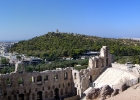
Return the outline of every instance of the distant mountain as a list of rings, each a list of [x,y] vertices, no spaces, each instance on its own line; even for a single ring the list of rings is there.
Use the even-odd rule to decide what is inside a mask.
[[[135,40],[129,39],[121,39],[107,38],[103,38],[95,36],[90,36],[77,34],[71,33],[63,33],[47,32],[49,33],[38,37],[34,37],[34,38],[28,40],[20,41],[11,48],[10,51],[13,52],[15,51],[19,53],[23,53],[28,55],[31,56],[37,56],[45,59],[52,60],[53,60],[59,57],[78,57],[78,55],[80,55],[86,52],[91,50],[94,51],[99,51],[101,47],[105,45],[110,47],[110,52],[115,55],[118,56],[137,55],[139,55],[140,53],[140,42]]]

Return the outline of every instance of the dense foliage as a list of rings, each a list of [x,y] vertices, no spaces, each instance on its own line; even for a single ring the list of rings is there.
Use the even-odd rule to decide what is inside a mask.
[[[102,46],[106,45],[110,47],[110,49],[111,53],[117,56],[125,56],[140,55],[140,42],[135,40],[127,39],[120,39],[106,38],[102,38],[94,36],[90,36],[82,35],[71,33],[63,33],[47,32],[49,33],[38,37],[35,37],[29,40],[20,41],[11,48],[10,51],[14,52],[14,51],[19,53],[26,54],[30,56],[36,56],[45,59],[50,60],[54,60],[59,57],[71,57],[76,58],[78,54],[79,55],[80,55],[85,52],[90,50],[99,51]]]
[[[132,56],[120,56],[114,57],[116,62],[123,64],[125,64],[127,62],[131,62],[133,64],[140,64],[140,56],[139,55],[136,55]]]
[[[49,63],[46,64],[42,63],[38,65],[34,66],[35,65],[31,65],[25,66],[25,71],[28,72],[38,71],[51,70],[58,68],[60,68],[73,67],[73,68],[78,70],[87,68],[88,66],[88,59],[84,59],[86,60],[59,60],[53,61]],[[15,67],[13,66],[11,67],[5,67],[2,69],[0,69],[0,73],[3,74],[13,72]],[[76,66],[76,65],[80,65],[81,66]]]

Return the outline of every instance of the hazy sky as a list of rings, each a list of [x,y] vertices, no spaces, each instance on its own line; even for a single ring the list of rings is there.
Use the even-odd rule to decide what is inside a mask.
[[[140,0],[0,0],[0,40],[12,40],[29,39],[33,37],[38,36],[45,34],[49,31],[56,31],[57,28],[60,32],[72,32],[74,33],[90,35],[104,37],[112,37],[116,38],[121,37],[135,37],[139,38],[140,36]]]

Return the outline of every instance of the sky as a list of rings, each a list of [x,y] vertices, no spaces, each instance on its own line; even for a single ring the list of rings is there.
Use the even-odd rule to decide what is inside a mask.
[[[57,28],[60,32],[70,32],[94,36],[113,38],[125,38],[127,37],[140,38],[140,0],[0,0],[0,40],[21,40],[28,39],[45,34],[49,32],[56,31]]]

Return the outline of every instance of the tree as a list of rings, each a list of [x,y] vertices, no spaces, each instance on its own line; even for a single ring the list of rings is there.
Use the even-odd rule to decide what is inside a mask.
[[[0,61],[1,63],[6,65],[7,64],[9,63],[8,59],[4,58],[3,57]]]
[[[17,55],[16,58],[19,60],[21,60],[21,56]]]

